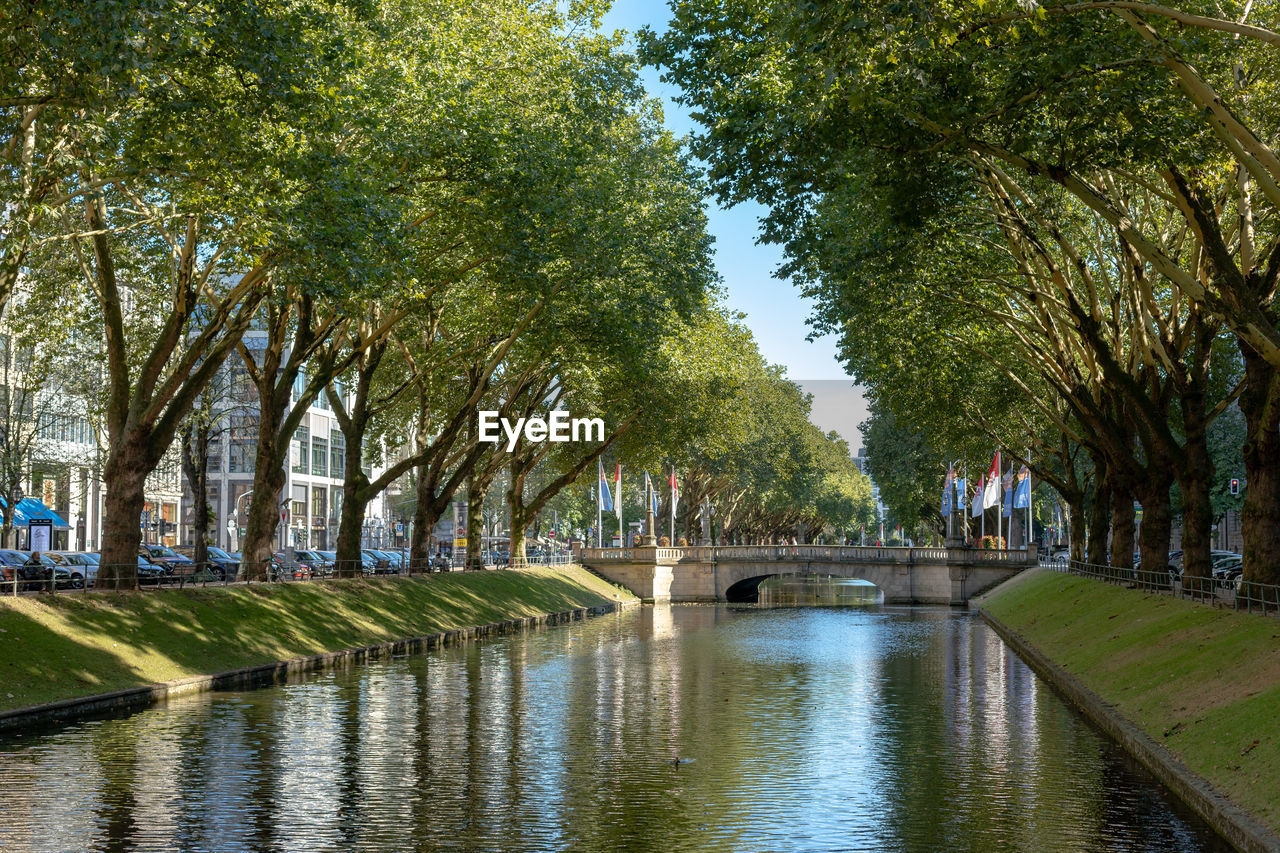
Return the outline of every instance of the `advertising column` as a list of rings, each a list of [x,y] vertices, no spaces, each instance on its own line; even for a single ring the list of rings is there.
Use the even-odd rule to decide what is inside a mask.
[[[455,569],[466,565],[467,551],[468,507],[467,500],[453,502],[453,548],[452,565]]]

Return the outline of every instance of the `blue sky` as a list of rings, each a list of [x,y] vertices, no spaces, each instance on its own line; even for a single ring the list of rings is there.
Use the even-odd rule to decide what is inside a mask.
[[[806,323],[813,306],[789,283],[773,276],[784,258],[780,246],[757,244],[762,207],[747,203],[725,211],[708,200],[709,229],[715,238],[715,263],[724,281],[729,307],[743,313],[766,360],[786,366],[788,375],[815,397],[812,420],[825,430],[837,430],[855,449],[861,443],[856,424],[867,416],[864,401],[837,361],[834,337],[806,340],[811,330]],[[632,32],[646,25],[662,32],[670,15],[666,3],[655,0],[617,0],[602,22],[602,31],[624,30]],[[651,95],[663,98],[666,126],[679,136],[694,131],[695,125],[684,110],[672,101],[679,89],[660,83],[656,69],[644,68],[641,74]]]

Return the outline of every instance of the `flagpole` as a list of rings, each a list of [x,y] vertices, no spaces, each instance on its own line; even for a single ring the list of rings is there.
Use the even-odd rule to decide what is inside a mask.
[[[1029,465],[1030,451],[1029,446],[1026,450],[1027,470],[1027,481],[1028,501],[1027,508],[1026,545],[1028,552],[1032,543],[1033,523],[1033,514],[1032,510],[1033,494],[1033,483],[1031,470]]]
[[[672,547],[676,547],[676,539],[674,534],[676,511],[676,498],[675,487],[676,475],[674,463],[671,467],[671,501],[670,524],[670,531],[669,540]]]

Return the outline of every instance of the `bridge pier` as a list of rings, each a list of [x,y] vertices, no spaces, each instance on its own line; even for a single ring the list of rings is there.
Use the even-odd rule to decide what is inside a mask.
[[[674,569],[681,557],[680,549],[662,548],[644,545],[630,548],[584,549],[583,564],[611,581],[624,587],[647,603],[671,601]],[[587,559],[587,552],[592,552],[593,558]]]
[[[819,574],[867,580],[880,588],[888,604],[933,604],[966,605],[969,599],[1034,564],[1034,556],[1028,551],[984,551],[963,547],[933,548],[875,548],[807,545],[803,546],[698,546],[683,548],[637,547],[633,548],[583,549],[580,554],[583,564],[649,602],[690,602],[727,601],[730,588],[745,581],[749,585],[767,577],[786,574]]]

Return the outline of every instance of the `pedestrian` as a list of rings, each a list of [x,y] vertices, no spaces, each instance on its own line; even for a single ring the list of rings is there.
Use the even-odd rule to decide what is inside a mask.
[[[41,552],[34,550],[23,565],[29,580],[41,581],[46,580],[45,573],[46,568],[41,559]],[[47,579],[49,585],[39,585],[41,592],[51,592],[54,580],[54,574],[50,567]]]

